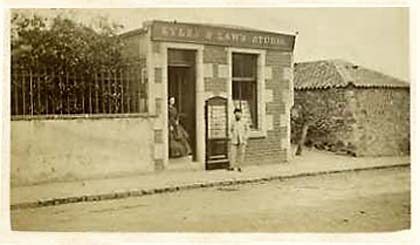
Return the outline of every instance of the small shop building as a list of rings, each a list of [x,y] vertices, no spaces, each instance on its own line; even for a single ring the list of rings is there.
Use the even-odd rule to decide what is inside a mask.
[[[322,60],[317,61],[297,63],[294,67],[294,85],[295,93],[293,106],[303,108],[309,113],[317,113],[319,118],[328,119],[309,128],[306,138],[306,144],[322,149],[330,150],[336,152],[347,153],[354,156],[387,156],[408,155],[410,151],[410,92],[409,83],[373,70],[341,60]],[[301,135],[301,126],[292,123],[292,141],[297,142]]]
[[[227,127],[232,119],[234,108],[241,108],[251,127],[249,145],[244,164],[280,163],[287,161],[290,153],[289,112],[293,99],[292,77],[293,54],[295,35],[264,31],[240,27],[159,21],[152,21],[144,24],[143,28],[128,32],[122,35],[127,44],[127,53],[131,58],[145,60],[150,93],[149,102],[150,113],[157,116],[157,122],[154,126],[154,151],[153,160],[156,169],[171,168],[171,163],[180,162],[170,158],[168,151],[168,99],[174,96],[179,114],[180,122],[188,133],[192,151],[191,162],[199,168],[218,168],[207,165],[212,158],[215,164],[218,158],[222,161],[227,155],[225,142],[221,139],[228,137]]]
[[[207,169],[224,168],[228,162],[228,126],[233,118],[233,108],[241,108],[251,127],[244,165],[277,164],[288,161],[290,154],[290,111],[293,101],[293,55],[295,35],[233,26],[157,21],[145,22],[142,28],[120,34],[125,44],[123,55],[132,65],[129,72],[102,75],[84,87],[88,89],[83,93],[77,93],[62,97],[56,102],[38,93],[28,96],[30,79],[18,78],[12,90],[12,106],[11,138],[12,184],[17,185],[33,184],[54,181],[61,181],[122,176],[180,168]],[[169,152],[169,129],[168,101],[171,97],[175,98],[180,123],[188,134],[191,151],[189,156],[181,158],[171,158]],[[70,108],[80,108],[80,113],[72,113]]]

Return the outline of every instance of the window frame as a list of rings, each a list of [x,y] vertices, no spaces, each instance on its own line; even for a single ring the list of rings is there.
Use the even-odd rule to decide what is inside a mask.
[[[257,103],[257,128],[251,128],[249,135],[250,138],[261,138],[267,136],[267,130],[265,125],[265,121],[266,111],[264,94],[265,86],[265,70],[266,50],[255,49],[233,48],[227,48],[228,56],[228,62],[229,80],[227,84],[228,98],[229,98],[228,103],[230,113],[228,118],[230,123],[233,118],[233,111],[234,107],[233,98],[233,53],[253,54],[257,55],[256,85],[257,87],[256,97]]]
[[[252,58],[252,60],[247,61],[243,60],[244,56],[243,57],[244,53],[238,53],[234,52],[232,55],[232,69],[235,74],[235,65],[239,65],[240,69],[245,69],[251,71],[248,77],[246,74],[238,74],[241,76],[232,76],[232,100],[235,101],[235,91],[241,102],[242,101],[250,101],[249,108],[251,127],[251,129],[258,129],[258,92],[258,72],[257,68],[258,62],[258,54],[244,54],[250,56],[245,58]],[[245,63],[241,64],[235,64],[235,55],[242,56],[236,61],[244,61]],[[247,67],[246,63],[250,64],[255,67]],[[248,95],[249,96],[244,96],[244,93]]]

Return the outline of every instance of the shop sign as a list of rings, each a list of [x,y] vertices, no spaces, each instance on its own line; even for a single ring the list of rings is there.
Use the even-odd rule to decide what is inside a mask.
[[[294,47],[295,36],[291,35],[281,34],[276,33],[246,30],[240,30],[233,28],[227,28],[208,25],[167,22],[155,21],[152,25],[152,41],[164,41],[187,42],[210,44],[216,45],[231,46],[254,48],[275,49],[288,51],[292,51]]]

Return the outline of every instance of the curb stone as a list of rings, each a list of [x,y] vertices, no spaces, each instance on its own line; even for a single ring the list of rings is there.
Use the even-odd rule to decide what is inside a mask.
[[[93,202],[134,197],[139,197],[149,195],[165,193],[170,193],[185,190],[189,190],[221,186],[227,186],[254,183],[260,183],[278,180],[284,180],[305,177],[351,172],[358,172],[362,171],[384,169],[405,167],[409,167],[411,163],[402,163],[393,165],[366,167],[362,167],[350,169],[322,171],[284,175],[278,175],[266,177],[235,178],[233,179],[213,181],[189,184],[182,184],[175,186],[162,187],[149,189],[133,189],[126,191],[120,190],[109,193],[95,194],[88,194],[81,196],[73,196],[58,198],[41,199],[36,201],[19,203],[10,205],[11,210],[36,208],[59,205],[83,202]]]

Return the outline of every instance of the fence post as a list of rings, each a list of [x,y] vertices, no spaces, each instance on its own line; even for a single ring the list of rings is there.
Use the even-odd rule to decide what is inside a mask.
[[[41,75],[40,73],[36,73],[37,77],[37,100],[38,104],[37,102],[38,107],[36,111],[38,115],[39,114],[42,114],[41,107],[42,109],[41,98],[41,93],[40,89],[41,85]]]
[[[98,77],[98,72],[99,71],[95,70],[95,98],[95,113],[98,113],[99,111],[99,101],[97,100],[99,100],[98,96],[99,98],[98,92],[99,88]]]
[[[136,88],[137,94],[137,109],[136,111],[137,113],[140,112],[141,108],[141,89],[142,83],[141,78],[141,74],[139,74],[138,63],[135,70],[136,84],[137,84]]]
[[[30,113],[33,117],[34,114],[34,110],[33,95],[33,74],[31,69],[29,72],[29,78],[30,94]]]
[[[22,115],[26,115],[26,91],[25,76],[25,72],[22,68],[21,72],[22,76]]]
[[[52,92],[53,90],[52,102],[53,114],[56,114],[56,97],[54,93],[55,93],[56,89],[56,83],[54,82],[56,78],[54,71],[55,70],[51,70],[51,71],[50,75],[53,82],[53,87]]]
[[[131,99],[130,82],[131,82],[130,75],[130,67],[131,66],[127,65],[126,75],[127,83],[127,94],[128,92],[127,101],[127,107],[128,107],[127,109],[128,113],[131,113]]]
[[[116,75],[117,78],[117,73],[118,71],[119,83],[116,84],[119,84],[121,86],[120,103],[120,113],[124,113],[124,81],[122,77],[122,68],[120,68],[117,70]]]
[[[104,94],[105,89],[104,82],[105,84],[104,79],[104,73],[102,67],[100,72],[101,88],[101,95],[102,109],[102,113],[106,113],[105,102],[105,92]]]
[[[19,81],[19,77],[16,70],[15,69],[17,68],[13,68],[13,72],[12,77],[14,77],[13,81],[12,86],[14,86],[14,97],[15,111],[15,115],[18,115],[19,113],[19,106],[18,89],[17,82]]]
[[[47,84],[48,71],[47,68],[44,68],[43,74],[45,74],[44,79],[43,85],[44,87],[45,104],[45,106],[46,109],[45,110],[47,116],[49,114],[48,103],[49,95],[48,97],[49,93]]]
[[[61,71],[60,70],[58,75],[59,81],[59,85],[61,86],[60,89],[60,113],[62,116],[63,112],[63,106],[64,108],[63,99],[63,84]]]
[[[112,80],[112,78],[111,80],[112,75],[110,70],[109,67],[106,73],[107,77],[108,89],[108,93],[107,91],[108,97],[108,113],[112,113],[112,109],[113,97],[111,84]]]
[[[89,113],[92,114],[92,81],[93,80],[89,79],[89,85],[88,83],[89,89]]]
[[[54,93],[55,93],[56,89],[55,83],[56,84],[54,81],[55,81],[55,77],[54,70],[51,70],[50,75],[53,82],[53,87],[52,92],[53,90],[52,103],[52,110],[53,108],[52,113],[55,114],[56,114],[56,100],[55,102],[56,97]],[[48,73],[48,70],[47,71]]]
[[[78,89],[76,89],[76,86],[78,82],[78,78],[77,74],[73,69],[71,72],[71,76],[70,76],[73,81],[72,82],[73,85],[72,90],[73,107],[73,112],[70,114],[78,113],[78,103],[77,105],[78,99]]]
[[[120,110],[119,106],[118,105],[119,100],[118,99],[117,94],[118,90],[118,86],[119,84],[117,78],[117,69],[114,69],[112,73],[111,71],[111,76],[110,80],[114,83],[112,83],[112,87],[113,93],[112,92],[113,104],[113,109],[114,113],[118,113]]]
[[[85,97],[86,93],[85,88],[86,88],[85,83],[85,81],[83,73],[81,73],[80,76],[81,89],[82,95],[81,100],[82,98],[82,110],[83,114],[86,114],[85,107]],[[80,94],[78,92],[78,95],[76,97]]]
[[[70,114],[70,105],[69,90],[69,74],[67,70],[65,72],[66,82],[65,86],[66,90],[64,91],[66,91],[67,105],[66,104],[67,110],[67,114]]]

